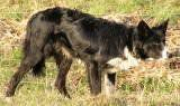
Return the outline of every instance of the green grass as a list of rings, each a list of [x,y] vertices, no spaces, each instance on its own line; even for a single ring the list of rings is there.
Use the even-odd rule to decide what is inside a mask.
[[[80,63],[76,60],[73,65],[68,75],[67,82],[67,86],[68,90],[72,97],[72,100],[65,98],[59,93],[57,89],[54,88],[54,82],[56,78],[57,73],[57,69],[54,63],[54,59],[49,59],[46,65],[46,76],[44,77],[36,78],[31,75],[31,73],[28,73],[19,85],[17,90],[15,96],[11,98],[6,98],[4,94],[5,94],[6,87],[9,80],[12,75],[17,69],[20,63],[22,56],[21,49],[17,47],[7,52],[0,52],[0,106],[67,106],[180,106],[180,91],[179,93],[180,86],[180,73],[176,70],[165,70],[165,72],[170,73],[165,76],[157,76],[162,70],[154,70],[157,75],[151,76],[146,75],[142,77],[130,75],[128,77],[128,72],[118,72],[118,78],[117,91],[112,97],[108,98],[103,95],[100,95],[96,97],[90,95],[85,69],[82,63]],[[157,20],[161,21],[165,19],[170,18],[171,22],[175,22],[180,19],[180,4],[179,0],[0,0],[0,17],[4,19],[11,19],[17,21],[21,21],[28,18],[30,15],[36,11],[55,6],[63,6],[71,8],[75,8],[80,10],[94,15],[99,17],[104,15],[115,14],[133,14],[138,15],[143,18],[150,17],[154,18]],[[3,46],[0,42],[0,51]],[[146,70],[147,74],[150,70]]]
[[[10,0],[4,0],[0,1],[0,17],[13,19],[19,21],[25,18],[31,14],[33,12],[38,10],[42,10],[44,8],[56,6],[65,6],[71,8],[75,8],[85,12],[99,16],[105,15],[113,13],[132,13],[136,12],[138,16],[139,15],[143,17],[152,17],[158,20],[163,20],[169,18],[173,21],[176,21],[180,16],[180,5],[179,0],[28,0],[30,1],[24,0]]]
[[[130,105],[137,106],[141,105],[142,106],[170,106],[173,104],[180,105],[180,96],[179,92],[180,86],[180,81],[177,79],[170,79],[166,76],[162,77],[155,76],[137,77],[134,79],[127,79],[128,75],[126,76],[127,72],[118,72],[118,82],[117,89],[116,93],[109,98],[102,95],[95,97],[89,94],[89,90],[88,83],[85,71],[84,65],[77,60],[74,63],[67,78],[67,86],[68,90],[72,97],[72,99],[68,99],[61,95],[58,91],[54,86],[54,82],[56,78],[57,73],[57,69],[54,63],[54,59],[49,59],[46,65],[46,76],[38,78],[33,77],[31,73],[28,73],[19,85],[17,89],[16,93],[14,97],[10,98],[5,97],[6,86],[9,80],[13,73],[17,70],[17,66],[19,65],[20,60],[22,57],[21,50],[17,48],[11,51],[9,55],[2,54],[1,57],[0,68],[0,106],[41,106],[82,106],[126,106]],[[165,70],[171,73],[176,71],[174,70]],[[158,74],[156,70],[155,73]]]

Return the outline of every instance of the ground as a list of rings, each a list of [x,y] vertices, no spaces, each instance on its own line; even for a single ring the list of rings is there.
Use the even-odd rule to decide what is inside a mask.
[[[8,1],[0,2],[0,72],[0,106],[46,106],[180,106],[180,69],[172,69],[169,67],[169,63],[175,60],[171,59],[161,62],[156,61],[150,62],[142,62],[140,66],[128,71],[122,71],[118,72],[117,92],[111,97],[105,97],[104,95],[94,96],[90,95],[86,73],[83,63],[79,60],[75,60],[67,78],[67,88],[73,99],[66,98],[59,93],[57,89],[54,88],[54,83],[57,73],[57,69],[52,58],[50,58],[46,64],[46,76],[38,78],[33,77],[31,73],[28,73],[19,85],[16,93],[14,97],[10,98],[5,97],[5,91],[8,82],[13,73],[17,70],[22,56],[21,46],[24,38],[26,23],[29,18],[34,11],[42,10],[42,9],[56,5],[79,9],[97,16],[112,20],[129,24],[136,24],[140,19],[144,19],[151,26],[160,22],[170,17],[170,26],[168,27],[167,38],[167,43],[168,47],[171,51],[179,49],[180,43],[180,20],[179,16],[180,10],[180,5],[178,0],[158,0],[154,1],[148,0],[145,1],[141,0],[136,0],[127,2],[127,0],[98,0],[87,0],[84,5],[83,0],[74,1],[72,0],[52,0],[48,3],[47,0],[41,0],[38,2],[35,0],[26,2],[22,0],[14,0]]]

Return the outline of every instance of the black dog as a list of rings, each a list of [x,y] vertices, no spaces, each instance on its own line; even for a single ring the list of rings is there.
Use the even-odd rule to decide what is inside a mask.
[[[54,47],[58,46],[59,43],[55,44],[53,40],[54,39],[59,36],[54,36],[55,27],[61,24],[61,18],[65,15],[72,22],[85,17],[94,17],[90,15],[79,11],[65,8],[55,7],[57,8],[53,8],[38,12],[32,16],[27,25],[26,32],[26,36],[24,44],[24,48],[23,50],[24,56],[21,62],[21,64],[18,70],[12,77],[10,82],[9,83],[8,89],[6,93],[6,96],[10,96],[14,95],[15,90],[18,84],[25,74],[26,74],[31,68],[34,75],[37,76],[43,73],[43,69],[45,66],[45,59],[51,56],[55,58],[56,63],[58,67],[59,72],[55,85],[59,90],[62,93],[68,96],[68,94],[66,90],[65,83],[66,79],[65,78],[68,72],[72,62],[72,59],[67,58],[63,55],[62,51],[55,48]],[[56,34],[56,35],[65,36],[65,33],[61,32]],[[66,42],[67,40],[62,38],[62,42]],[[58,78],[60,77],[61,79]]]
[[[157,59],[162,58],[168,58],[166,47],[165,49],[165,38],[168,20],[158,26],[151,28],[149,28],[147,24],[143,21],[140,22],[137,27],[128,27],[122,24],[108,21],[100,18],[89,17],[85,17],[76,21],[72,22],[68,20],[66,16],[64,16],[60,25],[55,28],[57,30],[54,32],[62,32],[66,33],[65,36],[69,45],[70,46],[65,46],[68,44],[64,44],[64,46],[57,46],[67,54],[66,57],[75,57],[79,58],[85,62],[92,65],[94,68],[93,70],[89,69],[90,74],[92,72],[97,74],[90,75],[90,85],[94,87],[94,86],[98,85],[98,87],[104,86],[99,90],[105,90],[106,94],[110,92],[114,89],[116,73],[112,71],[114,71],[114,66],[118,69],[122,69],[125,64],[130,65],[125,67],[125,69],[138,65],[137,58],[142,59],[153,58]],[[61,39],[56,38],[53,42],[62,42]],[[101,76],[102,78],[102,86],[97,84],[101,83]],[[113,85],[109,87],[109,88],[105,85]],[[98,75],[96,78],[93,76]],[[96,88],[95,91],[99,92]],[[130,60],[133,63],[129,63]],[[96,65],[97,63],[97,67],[94,67]]]
[[[115,67],[119,68],[122,64],[116,64],[117,61],[123,61],[127,59],[131,59],[136,60],[135,58],[145,59],[148,58],[155,58],[157,59],[166,56],[166,52],[164,52],[165,40],[165,35],[168,21],[166,21],[160,25],[152,28],[149,28],[147,24],[143,21],[140,22],[137,27],[128,27],[122,24],[108,21],[100,18],[96,18],[88,14],[83,13],[78,11],[65,8],[61,8],[57,7],[57,8],[48,9],[40,12],[32,16],[28,23],[27,27],[27,31],[26,38],[24,46],[24,57],[18,70],[12,77],[10,81],[6,95],[11,96],[13,95],[18,84],[24,75],[31,69],[33,69],[33,73],[37,75],[41,73],[45,63],[45,59],[50,56],[54,56],[59,71],[57,79],[55,84],[59,91],[69,97],[65,86],[65,82],[67,74],[72,62],[72,58],[79,58],[86,63],[91,92],[92,94],[96,94],[100,93],[101,89],[101,73],[105,71],[102,70],[108,70],[106,74],[110,82],[114,85],[116,73],[110,73],[111,67]]]

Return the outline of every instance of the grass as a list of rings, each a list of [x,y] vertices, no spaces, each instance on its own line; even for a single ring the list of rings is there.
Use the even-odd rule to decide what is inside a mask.
[[[180,75],[179,70],[173,70],[167,69],[165,70],[161,68],[140,70],[129,72],[118,72],[118,78],[117,91],[112,97],[108,98],[103,95],[100,95],[96,97],[90,95],[85,69],[83,64],[77,60],[74,62],[68,75],[67,84],[68,90],[72,97],[72,99],[70,100],[62,96],[54,87],[54,82],[56,78],[57,73],[57,69],[54,63],[54,59],[49,59],[46,65],[46,77],[35,78],[29,72],[19,85],[15,96],[11,98],[6,98],[4,95],[7,83],[12,75],[17,69],[20,63],[21,57],[22,59],[21,47],[17,47],[10,49],[5,50],[7,45],[12,46],[15,45],[8,42],[4,42],[0,40],[0,106],[67,106],[180,106]],[[79,9],[80,10],[94,15],[98,17],[111,14],[132,14],[137,15],[143,18],[149,17],[159,21],[170,18],[171,22],[175,24],[179,20],[180,14],[180,5],[179,0],[0,0],[0,18],[20,22],[26,19],[33,13],[40,10],[50,7],[56,6],[60,6]]]
[[[136,13],[141,16],[144,17],[152,17],[157,19],[158,20],[163,20],[169,18],[173,21],[176,21],[180,16],[180,3],[176,0],[130,0],[132,1],[126,0],[85,0],[87,1],[81,0],[31,0],[27,1],[23,0],[2,0],[0,3],[0,17],[4,18],[8,18],[20,21],[28,16],[33,12],[44,8],[56,6],[60,6],[74,8],[78,9],[85,12],[99,16],[105,15],[113,13]]]
[[[44,77],[36,78],[31,75],[31,73],[28,73],[19,85],[15,96],[11,98],[6,98],[4,95],[7,83],[19,64],[22,55],[19,49],[12,49],[11,53],[16,55],[8,55],[1,54],[0,75],[0,105],[3,106],[35,106],[82,106],[135,106],[178,106],[180,103],[180,96],[179,92],[180,86],[179,75],[178,78],[170,79],[166,76],[159,76],[160,70],[154,71],[155,75],[149,77],[147,73],[146,76],[133,77],[135,75],[129,72],[118,72],[118,82],[117,89],[116,93],[111,96],[113,97],[108,98],[103,95],[100,95],[96,97],[90,95],[84,65],[80,61],[76,60],[73,65],[69,74],[68,73],[67,86],[68,90],[72,97],[72,100],[65,98],[60,94],[59,94],[58,90],[54,88],[54,82],[57,74],[56,67],[54,63],[53,59],[49,59],[46,65],[46,76]],[[176,71],[174,70],[164,70],[169,73]],[[147,72],[152,70],[146,70]]]

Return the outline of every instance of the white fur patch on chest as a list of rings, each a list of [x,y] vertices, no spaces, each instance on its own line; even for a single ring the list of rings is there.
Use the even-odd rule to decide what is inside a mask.
[[[124,50],[124,55],[126,59],[123,60],[123,59],[119,57],[115,58],[112,59],[107,62],[107,64],[111,65],[111,66],[115,67],[119,70],[127,70],[133,67],[134,67],[138,66],[139,60],[132,56],[127,47],[125,47]]]
[[[163,51],[162,52],[162,59],[164,59],[168,58],[168,52],[167,54],[168,50],[167,47],[164,47]]]

